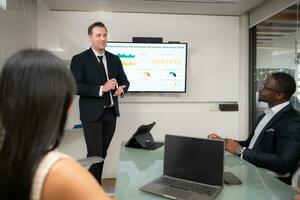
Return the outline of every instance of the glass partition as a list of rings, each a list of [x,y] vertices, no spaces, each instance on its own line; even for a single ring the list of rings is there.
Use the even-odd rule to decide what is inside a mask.
[[[258,116],[267,108],[267,104],[262,102],[258,102],[258,91],[260,86],[267,76],[275,72],[285,72],[290,74],[296,79],[297,87],[297,91],[291,99],[291,102],[296,109],[300,111],[300,102],[299,104],[300,96],[300,44],[299,21],[299,1],[293,5],[274,15],[260,23],[256,27],[256,64],[253,73],[253,94],[255,98],[253,108],[254,112],[252,118],[255,121]]]

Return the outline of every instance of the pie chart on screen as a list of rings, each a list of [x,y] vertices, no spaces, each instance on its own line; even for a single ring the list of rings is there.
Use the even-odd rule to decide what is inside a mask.
[[[176,77],[176,73],[174,72],[169,72],[169,76],[174,77]]]

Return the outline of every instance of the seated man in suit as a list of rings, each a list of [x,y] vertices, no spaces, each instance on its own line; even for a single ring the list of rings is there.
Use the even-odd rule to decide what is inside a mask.
[[[279,72],[271,75],[266,79],[259,90],[259,100],[268,103],[269,108],[265,110],[263,114],[259,118],[255,130],[246,141],[237,141],[226,138],[222,138],[216,134],[211,134],[207,137],[210,139],[224,139],[226,144],[226,150],[234,154],[238,155],[243,159],[259,167],[265,168],[282,175],[285,174],[289,176],[282,181],[290,184],[291,176],[295,170],[297,163],[300,158],[300,115],[292,106],[289,102],[289,100],[296,90],[296,84],[294,78],[288,74]]]

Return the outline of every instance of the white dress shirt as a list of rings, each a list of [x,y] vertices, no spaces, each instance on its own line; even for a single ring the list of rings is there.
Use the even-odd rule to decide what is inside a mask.
[[[102,61],[104,66],[107,79],[108,81],[109,79],[107,67],[107,63],[105,53],[104,53],[101,55],[95,50],[92,48],[92,50],[94,53],[99,63],[100,63],[100,61],[98,57],[98,56],[102,56]],[[102,88],[104,86],[100,86],[99,92],[99,96],[102,97],[103,93]],[[112,107],[113,105],[113,100],[111,92],[109,92],[110,96],[111,104],[109,107]],[[100,65],[99,66],[100,68]]]
[[[248,147],[250,149],[252,149],[254,145],[257,140],[257,139],[261,133],[261,132],[271,119],[281,110],[289,104],[289,101],[285,101],[287,102],[282,103],[271,108],[269,108],[264,111],[265,115],[261,120],[256,127],[254,132],[254,136],[252,138]]]

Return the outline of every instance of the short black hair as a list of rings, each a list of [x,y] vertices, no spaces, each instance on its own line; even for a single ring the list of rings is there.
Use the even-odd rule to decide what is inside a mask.
[[[296,83],[294,78],[290,74],[282,72],[275,72],[277,73],[273,73],[272,76],[276,82],[279,89],[286,95],[287,99],[291,99],[289,98],[295,93],[296,89]]]
[[[107,29],[105,25],[103,24],[105,23],[99,22],[95,22],[89,26],[88,29],[88,35],[92,35],[92,31],[94,27],[100,27],[105,28],[106,32],[107,30]]]

